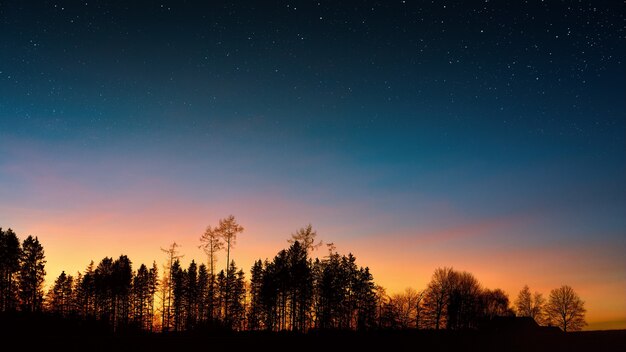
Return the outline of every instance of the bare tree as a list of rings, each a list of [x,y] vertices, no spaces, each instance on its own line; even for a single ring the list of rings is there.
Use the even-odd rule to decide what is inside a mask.
[[[510,316],[514,316],[514,311],[510,307],[510,303],[508,295],[501,289],[497,288],[492,290],[490,289],[486,289],[482,292],[481,296],[482,306],[482,316],[488,319],[492,319],[495,317]]]
[[[230,263],[230,249],[235,245],[236,239],[237,234],[244,232],[244,228],[237,223],[233,215],[229,215],[226,219],[220,219],[218,228],[214,229],[217,233],[226,243],[227,252],[226,271],[228,277],[228,270]]]
[[[551,323],[557,324],[564,332],[571,331],[579,331],[586,325],[585,316],[586,310],[584,307],[584,301],[582,301],[576,292],[569,285],[563,285],[562,287],[552,290],[546,307],[547,316]]]
[[[177,253],[179,253],[177,248],[181,246],[174,242],[166,249],[161,248],[161,251],[167,255],[167,262],[164,268],[167,272],[167,275],[164,271],[162,286],[162,291],[163,295],[162,300],[162,331],[166,331],[170,327],[171,319],[172,278],[172,267],[175,261],[183,257]]]
[[[446,267],[436,269],[426,290],[424,301],[425,314],[429,322],[429,326],[438,330],[442,326],[446,319],[450,293],[457,275],[452,268]]]
[[[451,279],[450,290],[448,301],[447,314],[447,327],[450,329],[461,329],[474,328],[479,314],[479,304],[481,297],[482,289],[477,279],[469,272],[464,271],[462,272],[456,272]]]
[[[215,313],[216,307],[216,295],[217,289],[216,285],[215,264],[217,261],[217,252],[224,248],[224,244],[218,228],[213,228],[208,225],[204,233],[200,238],[201,245],[200,246],[208,257],[209,272],[207,282],[206,302],[207,316],[208,320],[212,323],[216,315]]]
[[[391,296],[390,301],[390,307],[392,310],[392,315],[396,321],[394,325],[396,325],[403,329],[412,328],[417,328],[420,319],[421,309],[421,302],[424,295],[424,291],[419,291],[419,292],[412,288],[406,288],[404,293],[398,293]]]
[[[321,240],[316,243],[317,232],[312,229],[312,225],[309,223],[306,227],[298,229],[294,234],[290,234],[292,238],[287,241],[292,244],[297,241],[308,251],[306,252],[311,252],[322,246],[323,244]]]
[[[230,262],[230,249],[235,245],[237,233],[243,233],[244,228],[236,222],[234,215],[229,215],[227,218],[219,220],[219,226],[214,230],[223,240],[226,243],[227,255],[226,271],[225,269],[226,276],[224,281],[226,284],[224,288],[225,290],[225,297],[232,298],[232,292],[235,288],[232,284],[233,282],[230,277],[231,272],[230,267],[235,264]],[[224,304],[224,316],[227,320],[230,318],[229,311],[229,304]],[[232,271],[234,274],[236,271]]]
[[[209,273],[212,277],[214,274],[214,265],[217,260],[216,253],[224,248],[224,244],[219,233],[217,228],[214,229],[208,225],[204,233],[200,238],[201,245],[200,246],[208,257],[209,270],[211,271]]]
[[[517,315],[521,317],[530,317],[534,319],[538,324],[543,324],[544,320],[544,305],[545,301],[542,294],[538,292],[531,294],[529,287],[526,284],[523,289],[519,293],[517,298],[515,302],[515,306],[517,311]]]

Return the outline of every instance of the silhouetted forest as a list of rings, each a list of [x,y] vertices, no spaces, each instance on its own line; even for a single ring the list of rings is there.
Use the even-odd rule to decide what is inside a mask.
[[[409,288],[400,293],[387,294],[384,288],[376,284],[368,267],[360,266],[353,254],[341,255],[332,243],[322,244],[310,224],[291,235],[288,248],[279,251],[272,259],[256,260],[248,274],[230,258],[230,252],[243,229],[231,215],[213,228],[209,226],[200,238],[199,246],[206,254],[206,264],[192,260],[183,268],[177,243],[162,249],[161,266],[156,262],[135,266],[127,256],[109,257],[88,264],[83,272],[72,274],[62,272],[45,288],[45,251],[37,237],[29,236],[21,242],[13,230],[0,230],[0,332],[4,342],[19,341],[25,351],[47,349],[104,351],[141,350],[164,351],[205,348],[236,350],[271,349],[275,351],[312,350],[405,349],[408,345],[427,350],[535,351],[609,349],[626,348],[625,331],[606,332],[562,333],[580,330],[586,324],[584,303],[572,288],[565,285],[551,291],[547,298],[524,285],[512,303],[504,290],[484,288],[471,273],[447,267],[436,268],[426,288],[419,290]],[[227,270],[216,270],[217,257],[225,253],[228,260]]]
[[[540,292],[532,293],[526,285],[512,303],[504,290],[484,288],[473,274],[446,267],[437,268],[424,290],[408,289],[404,292],[388,295],[383,287],[377,285],[368,267],[360,266],[352,254],[339,254],[332,243],[326,244],[326,252],[315,259],[312,254],[322,252],[323,243],[316,239],[317,234],[310,224],[291,235],[288,248],[279,251],[274,258],[255,261],[248,274],[229,256],[238,234],[244,230],[232,215],[213,227],[209,226],[200,238],[199,246],[207,254],[207,264],[194,261],[183,267],[176,242],[162,250],[165,256],[161,267],[155,262],[149,265],[139,264],[135,269],[131,260],[125,254],[116,258],[108,257],[88,264],[82,273],[60,273],[46,293],[44,285],[46,263],[44,249],[37,237],[29,236],[21,242],[12,230],[0,231],[0,310],[5,316],[11,312],[44,313],[63,319],[96,322],[114,332],[143,331],[152,332],[231,331],[303,332],[334,330],[370,331],[377,330],[472,330],[492,328],[507,321],[501,318],[525,317],[538,326],[555,326],[565,331],[578,331],[586,324],[584,303],[571,287],[565,285],[552,291],[546,300]],[[228,261],[228,270],[215,270],[217,257],[225,250]]]

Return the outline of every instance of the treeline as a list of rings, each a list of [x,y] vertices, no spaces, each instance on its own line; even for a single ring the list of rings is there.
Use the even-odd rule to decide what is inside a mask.
[[[4,231],[0,227],[0,312],[19,310],[30,312],[41,311],[44,303],[43,296],[45,274],[45,259],[43,247],[36,237],[29,236],[21,243],[15,233],[10,229]]]
[[[503,290],[483,288],[472,273],[455,271],[451,268],[445,267],[436,269],[425,290],[419,291],[409,288],[403,293],[393,294],[382,304],[379,327],[398,329],[475,329],[497,317],[528,317],[534,319],[539,325],[560,327],[563,331],[580,331],[586,324],[584,303],[570,286],[565,285],[551,291],[547,302],[539,292],[531,293],[527,285],[521,290],[512,307],[508,296]]]
[[[113,330],[182,331],[221,329],[307,332],[312,329],[340,329],[359,330],[382,329],[477,329],[481,324],[502,316],[527,316],[544,325],[556,325],[567,331],[580,330],[584,325],[584,303],[568,285],[552,291],[547,302],[540,293],[531,294],[527,285],[519,294],[513,307],[505,291],[484,288],[472,274],[445,267],[436,269],[427,287],[419,292],[412,289],[388,296],[382,287],[376,285],[368,268],[359,266],[352,254],[340,255],[332,244],[327,244],[328,252],[321,258],[313,258],[312,253],[323,245],[310,225],[292,234],[289,248],[282,250],[271,260],[257,260],[251,268],[249,280],[230,258],[230,252],[243,228],[232,216],[221,220],[215,228],[209,226],[200,239],[200,246],[207,255],[207,263],[196,263],[193,259],[187,267],[183,267],[176,242],[162,251],[167,255],[161,271],[155,261],[150,267],[142,263],[135,271],[130,259],[125,254],[116,259],[106,257],[97,264],[91,262],[83,272],[72,275],[62,272],[44,295],[45,259],[44,250],[36,237],[29,236],[21,243],[13,230],[0,231],[0,311],[46,312],[72,319],[96,320],[107,323]],[[226,250],[227,269],[216,272],[215,268],[218,255],[222,250]]]

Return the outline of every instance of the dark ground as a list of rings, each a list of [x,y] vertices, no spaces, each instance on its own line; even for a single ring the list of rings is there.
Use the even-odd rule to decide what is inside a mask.
[[[550,331],[528,332],[510,331],[399,331],[347,332],[316,331],[305,335],[282,333],[216,333],[144,334],[112,334],[96,322],[89,323],[48,318],[37,319],[0,316],[0,351],[137,351],[225,351],[378,351],[382,352],[409,351],[584,351],[626,351],[626,330],[596,331],[565,333]]]

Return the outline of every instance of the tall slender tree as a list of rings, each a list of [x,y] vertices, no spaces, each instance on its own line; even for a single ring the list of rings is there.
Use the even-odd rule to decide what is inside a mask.
[[[263,298],[262,294],[263,284],[264,270],[262,261],[260,260],[255,261],[251,269],[249,299],[248,319],[247,320],[249,330],[258,330],[262,329],[264,320]]]
[[[186,319],[185,324],[188,331],[195,327],[198,320],[198,298],[199,300],[198,291],[198,271],[197,266],[194,260],[192,260],[186,272],[184,295],[185,295],[185,303]]]
[[[19,283],[19,293],[22,309],[26,311],[41,311],[43,302],[43,286],[46,272],[45,267],[46,261],[43,247],[40,243],[37,237],[28,236],[23,242],[20,260]]]
[[[17,295],[18,289],[17,278],[17,274],[20,268],[21,249],[19,240],[16,234],[10,228],[4,232],[0,227],[0,312],[12,310],[15,310],[17,306]]]
[[[210,226],[208,226],[203,234],[200,238],[201,243],[200,248],[204,251],[208,258],[207,264],[209,268],[209,274],[214,277],[215,271],[215,264],[217,260],[217,253],[224,248],[224,243],[222,239],[221,235],[217,228],[215,230]]]
[[[208,317],[208,313],[207,294],[209,282],[209,275],[205,264],[200,264],[198,268],[197,287],[197,294],[198,316],[198,322],[204,324],[207,322]]]
[[[149,303],[150,307],[148,323],[149,325],[149,331],[152,332],[154,325],[155,307],[154,309],[155,301],[155,296],[157,292],[159,285],[158,267],[156,263],[157,262],[153,262],[152,268],[150,268],[149,273],[149,282],[148,286],[149,292]]]
[[[132,264],[129,258],[125,255],[121,255],[118,259],[113,262],[112,283],[112,289],[114,310],[113,319],[113,329],[115,331],[121,328],[123,329],[128,327],[130,314],[130,301],[133,275],[132,268]]]
[[[96,291],[94,277],[94,262],[91,261],[81,278],[77,280],[77,287],[75,291],[78,314],[84,318],[96,316]]]
[[[162,332],[168,331],[171,327],[171,316],[172,294],[172,269],[174,262],[183,257],[179,253],[178,248],[181,246],[174,242],[166,249],[162,248],[161,249],[167,256],[166,263],[164,266],[165,271],[164,274],[164,279],[161,284],[162,290],[162,295],[161,299],[162,307],[161,317],[162,319],[161,326]]]
[[[228,277],[228,269],[230,265],[230,249],[234,246],[236,242],[237,234],[244,232],[244,228],[238,224],[234,216],[230,214],[227,218],[219,220],[219,227],[215,230],[223,240],[226,244],[227,254],[226,274]]]
[[[115,306],[113,288],[113,278],[114,274],[113,261],[112,257],[104,257],[99,263],[94,272],[95,304],[95,309],[97,318],[108,323],[113,323],[115,314]]]
[[[186,296],[185,298],[186,275],[187,275],[186,270],[183,270],[178,259],[176,259],[173,264],[171,270],[171,275],[172,279],[171,284],[173,308],[173,326],[175,331],[180,331],[183,329],[186,315],[185,304]]]
[[[309,314],[312,303],[312,295],[313,289],[312,272],[307,253],[307,248],[302,245],[299,241],[295,241],[290,247],[287,252],[288,288],[289,293],[290,313],[290,319],[289,326],[292,331],[304,332],[307,328],[309,320]]]
[[[150,296],[150,281],[151,279],[149,271],[145,264],[141,264],[133,278],[132,290],[133,302],[133,320],[136,325],[144,329],[148,328]]]
[[[359,330],[366,330],[374,328],[376,324],[376,315],[377,305],[376,286],[368,267],[363,268],[361,267],[358,272],[356,284],[354,285],[356,302],[356,323],[355,328]]]
[[[229,279],[230,269],[229,271],[230,263],[230,252],[231,248],[235,245],[236,241],[237,234],[242,233],[245,229],[239,225],[233,215],[229,215],[227,218],[219,220],[219,226],[216,230],[220,237],[222,238],[226,245],[227,253],[227,263],[225,273],[226,273],[227,293],[227,297],[230,297],[230,290],[232,287],[227,283],[230,283]],[[229,310],[229,304],[227,304],[223,306],[224,308],[224,316],[229,318],[228,308]]]
[[[224,286],[223,290],[224,300],[224,324],[229,328],[237,330],[241,330],[244,326],[245,310],[245,278],[242,270],[237,270],[234,260],[229,267],[230,274],[229,272],[222,280]]]
[[[212,323],[216,317],[217,295],[217,286],[215,269],[215,265],[217,261],[217,253],[224,248],[224,243],[221,235],[217,228],[213,228],[208,226],[200,239],[201,244],[200,247],[204,251],[208,258],[209,273],[208,277],[206,297],[206,302],[207,320]]]

